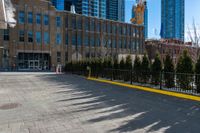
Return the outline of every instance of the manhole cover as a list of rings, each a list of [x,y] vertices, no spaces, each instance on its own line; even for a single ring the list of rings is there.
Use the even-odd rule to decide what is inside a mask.
[[[4,104],[0,106],[0,110],[7,110],[16,108],[20,106],[20,104],[16,103],[7,103],[9,104]]]

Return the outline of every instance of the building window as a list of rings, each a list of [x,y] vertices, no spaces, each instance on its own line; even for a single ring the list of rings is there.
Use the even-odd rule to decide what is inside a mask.
[[[33,42],[33,32],[32,31],[28,31],[28,42]]]
[[[96,37],[96,41],[95,42],[97,47],[99,47],[101,42],[100,39],[100,35],[99,33]]]
[[[9,41],[9,29],[5,29],[4,32],[4,41]]]
[[[68,45],[68,31],[66,31],[65,40],[65,44]]]
[[[118,34],[121,35],[122,33],[122,28],[120,24],[118,27]]]
[[[77,25],[78,29],[82,29],[82,18],[80,18],[82,17],[78,18]]]
[[[36,22],[37,24],[41,24],[41,14],[36,14]]]
[[[120,38],[118,41],[118,45],[121,49],[122,47],[122,40]]]
[[[49,16],[48,15],[44,15],[44,25],[47,25],[45,26],[49,25]]]
[[[61,52],[57,52],[57,63],[61,63]]]
[[[99,32],[100,32],[100,24],[99,20],[96,24],[96,31]]]
[[[25,31],[21,30],[19,32],[19,40],[20,42],[24,42],[24,32]]]
[[[116,41],[114,37],[112,40],[112,47],[115,48],[116,48]]]
[[[84,42],[85,46],[88,46],[88,33],[85,33],[84,36]]]
[[[56,19],[56,27],[61,27],[61,17],[57,16]]]
[[[68,28],[68,15],[66,15],[65,22],[65,27]]]
[[[36,43],[40,44],[41,42],[41,32],[36,32]]]
[[[103,22],[103,32],[106,32],[106,22]]]
[[[76,33],[74,31],[72,34],[72,45],[76,45]]]
[[[126,35],[126,26],[123,26],[123,35]]]
[[[31,24],[33,23],[33,13],[32,12],[28,12],[28,23]]]
[[[111,27],[110,23],[107,23],[107,33],[111,33]]]
[[[112,42],[109,36],[107,42],[107,47],[110,48],[111,48]]]
[[[83,34],[79,33],[78,32],[77,39],[78,46],[81,46],[82,44],[82,35]]]
[[[90,46],[94,47],[95,43],[94,45],[94,35],[92,34],[90,34]]]
[[[90,31],[94,31],[94,26],[95,25],[94,21],[95,23],[94,19],[91,19],[90,22]]]
[[[24,24],[25,20],[25,15],[24,11],[20,11],[19,14],[19,24]]]
[[[44,44],[47,44],[45,45],[49,44],[50,41],[49,34],[48,32],[44,32]]]
[[[131,43],[131,39],[127,42],[129,43],[128,46],[129,49],[132,49]]]
[[[85,19],[84,23],[84,27],[87,32],[89,30],[89,26],[88,19]]]
[[[127,35],[130,36],[131,34],[131,27],[129,26],[127,26]]]
[[[72,16],[72,29],[76,29],[76,17],[74,16]]]
[[[112,24],[112,32],[115,36],[116,32],[116,25],[114,24]]]
[[[123,41],[123,47],[125,50],[126,46],[126,38],[124,38]]]
[[[56,35],[56,44],[60,45],[62,41],[61,40],[61,35],[62,34],[58,33]]]

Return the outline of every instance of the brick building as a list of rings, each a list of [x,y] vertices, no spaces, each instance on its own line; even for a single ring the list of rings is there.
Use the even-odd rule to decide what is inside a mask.
[[[16,27],[5,30],[1,30],[0,35],[0,55],[0,68],[9,68],[16,67],[19,69],[33,69],[37,70],[50,69],[60,64],[64,66],[67,61],[76,60],[80,60],[86,58],[110,56],[116,57],[120,54],[139,54],[143,53],[144,42],[143,31],[143,26],[139,26],[135,25],[91,17],[84,16],[65,11],[58,11],[52,6],[50,2],[42,0],[12,0],[13,4],[16,9],[16,17],[17,23]]]
[[[156,53],[159,53],[162,60],[164,60],[167,54],[168,54],[172,57],[175,64],[177,63],[180,56],[183,52],[185,50],[187,50],[193,61],[194,62],[196,62],[199,56],[200,48],[192,46],[191,43],[185,43],[181,41],[177,40],[176,40],[170,39],[172,40],[147,40],[145,43],[145,48],[148,55],[151,60],[153,60],[155,57]]]

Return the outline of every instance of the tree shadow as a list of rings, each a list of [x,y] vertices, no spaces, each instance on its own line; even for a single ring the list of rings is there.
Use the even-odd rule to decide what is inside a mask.
[[[82,123],[106,123],[110,124],[110,130],[107,132],[131,132],[135,131],[142,132],[155,132],[178,133],[176,132],[185,133],[198,133],[200,129],[199,122],[200,124],[200,106],[199,102],[196,102],[163,95],[155,94],[153,93],[130,89],[123,87],[90,81],[82,77],[73,75],[66,75],[45,75],[39,76],[42,80],[47,81],[62,87],[60,87],[60,90],[55,90],[55,95],[64,94],[70,94],[70,98],[67,96],[54,102],[62,102],[64,107],[65,103],[71,103],[65,107],[75,107],[68,113],[81,114],[87,114],[88,119]]]

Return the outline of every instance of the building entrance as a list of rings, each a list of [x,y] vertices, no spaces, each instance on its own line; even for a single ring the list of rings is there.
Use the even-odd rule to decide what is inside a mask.
[[[38,71],[43,70],[50,70],[50,54],[45,53],[41,54],[43,53],[19,53],[18,56],[18,66],[19,70],[23,70],[21,69],[28,70],[34,70]]]

